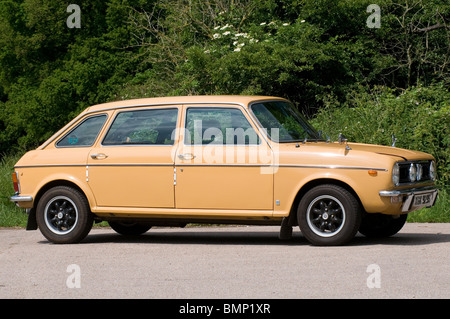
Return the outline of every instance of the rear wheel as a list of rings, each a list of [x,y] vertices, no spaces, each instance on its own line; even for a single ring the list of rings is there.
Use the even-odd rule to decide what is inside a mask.
[[[108,223],[113,230],[122,235],[126,235],[131,236],[136,235],[140,235],[148,231],[151,227],[151,225],[146,224],[142,223],[132,222],[117,222],[109,221]]]
[[[354,237],[358,230],[361,222],[361,211],[359,203],[353,195],[344,188],[336,185],[326,184],[311,188],[302,198],[299,204],[297,214],[300,229],[305,238],[314,245],[341,245],[346,243]]]
[[[54,243],[61,244],[76,243],[84,239],[92,228],[93,220],[93,216],[90,210],[88,202],[84,195],[77,190],[73,188],[65,186],[57,186],[46,191],[39,201],[36,210],[36,218],[38,226],[43,235],[50,241]]]

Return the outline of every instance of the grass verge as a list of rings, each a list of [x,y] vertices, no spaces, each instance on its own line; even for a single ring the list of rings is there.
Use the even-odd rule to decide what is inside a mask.
[[[435,206],[428,208],[424,208],[420,210],[410,213],[407,220],[408,222],[433,223],[446,223],[450,222],[450,197],[449,190],[445,189],[441,189],[439,193]]]
[[[14,190],[12,182],[12,174],[14,165],[18,160],[22,154],[10,156],[10,155],[2,157],[0,161],[0,227],[26,227],[27,216],[24,210],[19,208],[15,206],[15,204],[9,201],[9,197],[14,194]]]

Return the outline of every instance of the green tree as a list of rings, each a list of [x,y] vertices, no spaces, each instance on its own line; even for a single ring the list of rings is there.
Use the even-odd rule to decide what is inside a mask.
[[[138,5],[143,1],[111,1],[107,3],[95,1],[84,1],[81,6],[81,28],[69,29],[66,24],[68,3],[66,1],[30,0],[16,1],[2,0],[0,6],[0,129],[0,153],[6,152],[13,148],[25,149],[37,146],[61,127],[78,112],[90,105],[103,102],[115,97],[118,90],[136,72],[136,49],[130,48],[130,27],[127,23],[127,13],[131,4]]]

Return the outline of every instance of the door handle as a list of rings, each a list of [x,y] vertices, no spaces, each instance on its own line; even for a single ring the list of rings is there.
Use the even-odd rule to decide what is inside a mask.
[[[92,154],[90,155],[92,159],[99,159],[97,160],[105,159],[109,156],[107,155],[102,153],[100,154]]]
[[[178,157],[179,158],[182,160],[190,160],[195,158],[196,156],[192,154],[179,154]]]

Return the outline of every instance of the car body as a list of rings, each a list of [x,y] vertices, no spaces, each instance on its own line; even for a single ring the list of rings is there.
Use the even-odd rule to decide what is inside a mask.
[[[335,142],[325,141],[286,99],[267,96],[187,96],[152,98],[112,102],[89,107],[35,150],[29,151],[15,165],[13,177],[16,194],[10,200],[29,211],[28,229],[40,229],[46,238],[55,243],[71,243],[80,241],[87,235],[94,221],[108,221],[113,229],[123,234],[141,234],[153,226],[182,226],[189,223],[281,224],[280,238],[289,238],[293,227],[297,224],[307,239],[315,245],[338,245],[346,243],[359,231],[368,236],[389,236],[399,231],[405,222],[407,213],[422,207],[434,205],[438,192],[435,186],[435,159],[427,153],[384,146],[350,143],[341,137]]]

